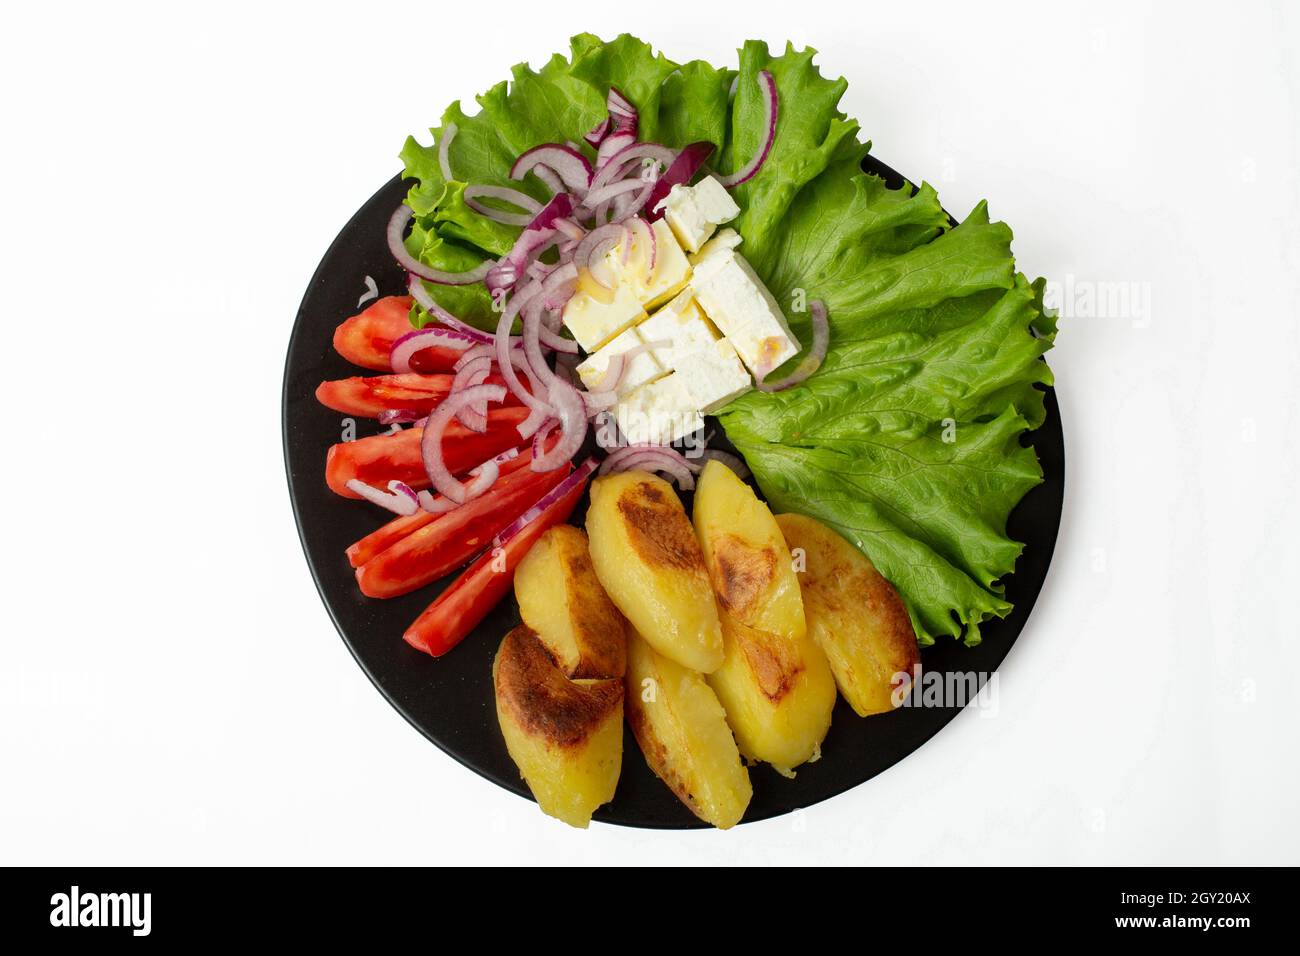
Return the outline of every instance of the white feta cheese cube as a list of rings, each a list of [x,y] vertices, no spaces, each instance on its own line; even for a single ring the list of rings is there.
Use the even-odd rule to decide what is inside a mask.
[[[629,443],[669,444],[695,432],[703,427],[703,418],[695,407],[684,383],[674,373],[644,385],[623,396],[613,409],[614,417],[625,440]]]
[[[752,387],[752,382],[731,343],[724,338],[715,341],[705,348],[684,356],[675,367],[675,377],[679,378],[690,396],[694,406],[703,414],[712,414]]]
[[[692,294],[688,291],[680,294],[644,321],[638,328],[642,340],[648,343],[660,342],[669,344],[657,346],[652,350],[660,365],[667,370],[675,369],[679,360],[687,355],[710,347],[718,336],[695,302]]]
[[[691,276],[691,266],[668,226],[661,219],[650,225],[655,234],[654,267],[650,269],[650,251],[644,241],[635,242],[625,265],[622,261],[622,243],[610,253],[611,260],[617,264],[621,284],[627,285],[645,310],[649,311],[672,298],[685,287]]]
[[[725,188],[714,177],[706,177],[694,186],[675,185],[655,209],[662,211],[663,217],[682,246],[692,253],[698,252],[718,226],[735,218],[739,213],[739,208]]]
[[[692,280],[696,300],[707,316],[731,343],[744,363],[754,375],[761,378],[797,354],[800,347],[790,332],[780,306],[744,258],[733,250],[724,250],[710,256],[701,263]]]
[[[622,332],[645,318],[645,311],[633,290],[620,281],[612,291],[603,287],[584,269],[579,280],[577,290],[564,308],[563,323],[586,352],[593,353]]]
[[[693,255],[688,258],[694,268],[699,268],[702,262],[711,256],[724,251],[738,248],[742,241],[741,237],[734,229],[726,228],[720,230]]]
[[[611,359],[620,354],[644,345],[644,341],[636,328],[628,328],[578,365],[576,370],[580,379],[588,389],[598,389],[604,377]],[[665,370],[648,350],[642,350],[628,363],[615,393],[622,395],[663,375]]]

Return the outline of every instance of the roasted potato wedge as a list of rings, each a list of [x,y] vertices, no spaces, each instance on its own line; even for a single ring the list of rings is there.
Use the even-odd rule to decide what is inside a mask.
[[[564,523],[545,531],[520,563],[514,577],[514,589],[524,623],[536,633],[564,674],[572,678],[622,678],[626,665],[625,620],[605,592],[594,572],[584,531]]]
[[[784,776],[793,776],[795,767],[820,757],[820,745],[830,727],[836,687],[825,656],[810,638],[793,639],[750,629],[723,616],[723,629],[726,652],[723,664],[706,678],[724,707],[741,753],[749,759],[768,762]]]
[[[903,672],[915,679],[914,668],[920,668],[920,651],[908,613],[895,588],[879,574],[868,558],[856,547],[831,528],[811,518],[794,514],[781,514],[775,518],[791,549],[802,549],[804,570],[799,574],[809,634],[826,655],[840,692],[857,714],[865,716],[894,710],[893,691],[901,684],[894,677]]]
[[[788,548],[770,510],[732,470],[719,461],[707,461],[697,483],[692,518],[720,609],[742,624],[766,632],[800,639],[806,629],[800,585],[792,566]]]
[[[726,465],[710,460],[699,477],[694,504],[694,522],[718,602],[725,643],[724,663],[707,678],[725,709],[742,755],[772,764],[779,772],[790,775],[795,767],[818,756],[821,742],[829,728],[836,687],[824,653],[808,638],[800,588],[783,535],[767,506]]]
[[[498,720],[509,752],[542,810],[572,826],[586,828],[596,808],[612,799],[621,770],[623,731],[623,681],[619,679],[570,681],[555,664],[536,634],[524,624],[507,633],[494,660],[493,673]]]
[[[751,783],[719,700],[702,675],[660,654],[640,636],[632,632],[628,638],[628,665],[625,693],[625,705],[629,723],[650,768],[696,816],[722,830],[739,823],[752,796]]]
[[[682,665],[706,673],[718,668],[723,658],[723,643],[717,608],[697,537],[671,484],[640,470],[599,477],[591,486],[591,500],[586,520],[592,562],[598,579],[613,602],[631,624],[657,651]]]

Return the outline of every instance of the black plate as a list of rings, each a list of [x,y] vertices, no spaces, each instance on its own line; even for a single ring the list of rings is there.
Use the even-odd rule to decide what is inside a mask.
[[[382,511],[338,497],[328,490],[323,476],[326,450],[341,437],[342,417],[316,403],[313,390],[322,381],[361,373],[334,352],[331,341],[335,325],[354,313],[371,277],[382,295],[402,292],[403,274],[385,248],[385,224],[407,187],[395,176],[354,215],[326,253],[304,296],[289,343],[283,390],[283,434],[289,489],[304,551],[324,603],[351,653],[378,689],[412,725],[457,761],[516,794],[531,798],[507,752],[495,719],[490,673],[491,662],[502,636],[520,620],[513,599],[504,600],[458,648],[438,660],[410,648],[400,637],[408,624],[425,608],[440,585],[385,602],[362,597],[344,553],[347,546],[384,522]],[[765,764],[751,769],[754,794],[745,821],[765,819],[825,800],[871,778],[913,752],[955,716],[959,709],[914,708],[861,720],[839,699],[820,761],[799,768],[796,780],[783,779]],[[993,673],[1020,633],[1045,580],[1060,522],[1064,475],[1063,435],[1055,395],[1048,391],[1046,424],[1032,435],[1046,480],[1028,494],[1010,517],[1009,535],[1027,543],[1014,575],[1007,579],[1006,597],[1015,605],[1010,617],[982,624],[983,643],[973,649],[947,640],[922,652],[925,671]],[[683,828],[703,826],[648,769],[630,732],[625,736],[623,769],[614,801],[594,814],[598,821],[651,828]],[[897,187],[904,181],[897,173],[869,157],[865,167]],[[375,423],[357,419],[358,437],[382,431]],[[572,520],[582,520],[584,501]]]

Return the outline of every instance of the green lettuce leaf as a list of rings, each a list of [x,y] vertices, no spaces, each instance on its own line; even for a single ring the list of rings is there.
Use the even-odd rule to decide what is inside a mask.
[[[1035,453],[1021,438],[1044,421],[1043,389],[1052,379],[1043,357],[1056,336],[1055,318],[1043,309],[1043,280],[1031,283],[1016,271],[1009,227],[991,220],[983,202],[954,228],[929,184],[893,189],[860,168],[870,146],[859,141],[859,124],[838,109],[847,83],[822,77],[810,51],[788,47],[775,57],[761,41],[745,42],[735,71],[697,61],[678,65],[629,34],[608,42],[584,33],[537,71],[521,63],[505,81],[479,97],[473,114],[453,102],[426,147],[409,138],[401,152],[416,217],[407,247],[425,263],[451,271],[467,269],[510,248],[519,230],[486,220],[463,202],[465,183],[511,185],[545,201],[549,192],[531,176],[516,184],[508,176],[516,156],[539,143],[573,141],[592,157],[581,136],[604,117],[607,90],[617,86],[639,109],[642,138],[676,148],[701,139],[715,144],[711,167],[725,174],[739,168],[759,150],[764,137],[759,72],[771,71],[781,96],[776,140],[759,174],[732,191],[742,211],[735,223],[745,255],[785,309],[795,335],[809,343],[808,301],[822,299],[830,313],[831,345],[824,364],[807,382],[777,394],[749,392],[723,409],[718,420],[746,459],[772,508],[810,514],[828,523],[864,551],[904,597],[921,644],[946,634],[976,644],[981,621],[1010,612],[1000,581],[1012,570],[1022,547],[1005,534],[1009,512],[1042,477]],[[485,288],[429,286],[442,306],[487,329],[497,318]],[[448,157],[456,181],[446,182],[438,166],[436,146],[452,122],[458,127]]]
[[[731,86],[736,74],[734,70],[718,69],[702,61],[691,61],[665,79],[660,100],[658,127],[662,143],[676,147],[702,141],[711,142],[715,148],[714,159],[720,156],[728,140]]]
[[[495,258],[507,251],[520,229],[495,223],[464,205],[463,190],[466,183],[502,185],[520,189],[542,202],[550,196],[546,187],[531,174],[522,182],[511,181],[509,171],[519,154],[541,143],[573,141],[592,159],[595,153],[581,137],[606,116],[605,101],[610,86],[618,87],[638,108],[642,138],[676,147],[698,139],[710,139],[721,149],[725,140],[728,93],[733,73],[697,61],[680,67],[629,34],[607,43],[587,33],[572,39],[569,57],[554,55],[540,71],[521,63],[514,68],[511,81],[500,83],[476,99],[479,110],[471,115],[456,101],[443,114],[441,126],[431,129],[432,145],[425,146],[409,136],[400,153],[405,176],[415,181],[406,198],[416,214],[409,250],[431,267],[448,271],[470,270],[490,255]],[[491,299],[482,287],[425,286],[441,307],[486,330],[496,326]],[[448,163],[456,180],[450,183],[441,174],[437,147],[450,123],[457,127],[448,150]],[[411,319],[418,328],[431,319],[416,306]]]
[[[784,229],[782,222],[800,190],[823,172],[843,147],[854,145],[859,125],[838,112],[837,105],[847,86],[846,80],[827,81],[812,62],[814,50],[797,51],[789,44],[783,56],[772,58],[765,43],[748,40],[741,50],[730,137],[719,169],[730,173],[746,163],[759,150],[766,135],[759,73],[768,70],[776,81],[780,102],[775,140],[766,161],[754,177],[734,189],[732,194],[743,211],[734,226],[745,239],[744,254],[754,266],[771,261],[769,249]]]

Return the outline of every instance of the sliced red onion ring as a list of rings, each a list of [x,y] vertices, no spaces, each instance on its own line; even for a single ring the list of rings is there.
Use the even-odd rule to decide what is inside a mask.
[[[396,514],[406,516],[413,515],[418,509],[417,495],[406,483],[394,480],[388,483],[389,492],[384,492],[356,479],[351,479],[346,483],[346,487],[363,498]]]
[[[470,498],[469,488],[454,477],[445,465],[442,452],[442,438],[446,427],[462,408],[480,401],[499,402],[505,398],[506,388],[500,385],[477,385],[465,389],[454,395],[449,395],[433,412],[425,426],[421,440],[421,450],[425,469],[435,489],[448,498],[458,503],[463,503]]]
[[[542,354],[539,340],[542,312],[539,292],[523,311],[523,326],[522,337],[524,354],[534,374],[544,387],[548,388],[557,379]]]
[[[570,241],[579,242],[586,234],[586,230],[571,219],[566,217],[557,218],[554,224],[555,228],[565,235]]]
[[[543,166],[557,174],[567,189],[575,194],[584,195],[591,181],[592,169],[590,162],[580,151],[567,145],[551,143],[537,146],[520,155],[509,172],[512,180],[522,180],[528,172],[539,166]]]
[[[553,376],[548,395],[554,414],[560,420],[561,436],[557,444],[540,457],[535,457],[530,466],[534,472],[551,471],[569,462],[580,449],[586,437],[588,426],[587,409],[580,393],[575,387],[559,378]]]
[[[436,514],[446,513],[459,507],[458,503],[442,495],[435,496],[426,490],[420,492],[416,497],[419,506],[425,511]],[[518,449],[510,449],[481,464],[470,471],[471,475],[477,476],[483,473],[485,468],[492,467],[496,469],[499,476],[499,466],[517,457],[519,453]]]
[[[584,136],[584,140],[593,148],[598,148],[606,137],[611,127],[611,120],[607,116],[598,123]]]
[[[578,268],[572,261],[558,266],[549,273],[542,285],[539,299],[545,309],[554,312],[563,308],[573,296],[578,278]],[[550,326],[543,326],[543,342],[551,348],[566,353],[577,354],[577,343],[551,332]]]
[[[683,463],[650,451],[627,457],[611,470],[616,472],[638,470],[666,473],[674,479],[682,490],[687,491],[694,490],[695,480],[693,472]]]
[[[495,359],[495,339],[489,342],[476,345],[466,350],[453,366],[453,371],[459,372],[464,366],[484,356]]]
[[[752,472],[741,457],[721,450],[709,449],[704,451],[701,457],[706,460],[716,460],[730,468],[742,480],[747,479]],[[701,466],[697,466],[694,470],[698,470]]]
[[[597,147],[597,169],[601,168],[619,152],[636,141],[639,127],[639,118],[637,110],[625,96],[614,86],[607,91],[606,106],[609,117],[606,132],[600,142],[591,144]]]
[[[538,230],[554,228],[557,220],[571,215],[574,207],[573,199],[566,193],[562,193],[555,196],[540,210],[529,224],[529,228]]]
[[[602,377],[597,385],[589,388],[587,394],[594,395],[616,391],[624,379],[633,359],[644,352],[672,346],[671,340],[659,339],[637,345],[611,356]]]
[[[540,396],[546,391],[535,374],[521,348],[515,348],[510,352],[513,369],[523,374],[533,395]],[[518,433],[523,440],[531,437],[552,414],[551,406],[546,402],[541,402],[517,428]]]
[[[627,121],[636,122],[638,115],[637,110],[633,105],[621,92],[617,87],[611,86],[607,92],[606,107],[616,126],[620,126]]]
[[[596,167],[597,172],[608,168],[616,155],[636,142],[636,132],[632,130],[619,130],[609,134],[600,145],[597,152]]]
[[[471,473],[475,475],[472,480],[465,485],[465,500],[471,500],[480,496],[490,489],[499,477],[500,469],[495,459],[482,464]]]
[[[600,189],[589,192],[583,204],[588,208],[594,208],[600,204],[608,202],[625,193],[642,189],[647,184],[638,178],[616,182],[605,186]]]
[[[438,141],[438,159],[440,170],[444,180],[449,182],[454,180],[450,164],[449,155],[450,146],[458,131],[457,125],[453,122],[445,125],[442,130]]]
[[[543,454],[544,443],[547,437],[557,424],[559,424],[558,419],[552,418],[548,418],[534,435],[531,446],[532,454],[535,458]]]
[[[530,416],[517,427],[522,438],[529,438],[553,412],[551,405],[541,399],[541,389],[536,387],[531,391],[523,386],[516,373],[516,369],[524,371],[532,385],[536,386],[527,358],[512,347],[512,339],[509,333],[515,319],[527,304],[530,297],[541,293],[540,289],[529,296],[517,294],[512,296],[499,321],[496,338],[496,358],[500,373],[510,391],[530,410]]]
[[[513,288],[526,275],[528,266],[539,256],[557,243],[559,234],[553,229],[536,230],[526,229],[509,253],[494,265],[485,278],[485,284],[489,291],[495,293]]]
[[[630,219],[618,223],[623,228],[623,237],[621,241],[622,253],[620,257],[621,263],[626,266],[629,263],[634,239]]]
[[[558,354],[576,356],[579,350],[576,341],[565,337],[555,332],[549,327],[544,312],[539,328],[539,340],[541,345]],[[568,295],[572,295],[571,289]]]
[[[653,274],[657,260],[657,236],[647,221],[636,215],[625,220],[625,224],[630,224],[629,229],[634,235],[631,241],[626,244],[624,255],[624,263],[628,261],[630,251],[634,243],[639,242],[644,243],[648,249],[647,262],[647,273]]]
[[[526,440],[534,434],[546,421],[550,417],[548,411],[537,410],[533,410],[525,420],[517,427],[517,431],[521,438]]]
[[[492,459],[498,466],[516,458],[520,453],[517,448],[511,448],[499,454]]]
[[[493,539],[493,545],[499,547],[507,543],[521,531],[535,520],[549,507],[557,501],[561,500],[575,488],[587,480],[596,468],[596,461],[592,458],[588,458],[512,523]]]
[[[815,373],[824,360],[828,350],[829,340],[829,327],[827,310],[823,302],[818,299],[809,303],[809,310],[813,333],[813,341],[808,353],[788,376],[783,379],[769,383],[762,377],[756,376],[756,387],[763,392],[778,392],[799,384]]]
[[[532,170],[534,175],[546,186],[550,189],[553,196],[566,191],[564,184],[559,177],[551,170],[548,167],[539,165]]]
[[[492,335],[470,325],[442,308],[432,297],[424,286],[422,278],[408,273],[408,291],[425,312],[444,325],[469,337],[477,342],[487,343],[492,341]]]
[[[485,185],[472,185],[465,188],[464,197],[466,204],[477,213],[502,224],[520,226],[528,226],[543,208],[541,203],[521,191],[505,187]],[[493,198],[510,204],[525,211],[522,213],[513,213],[488,206],[479,201],[480,197]]]
[[[679,152],[663,175],[658,180],[647,201],[646,205],[651,219],[658,219],[662,214],[659,207],[674,185],[688,185],[714,151],[714,145],[706,141],[700,141],[688,145]]]
[[[395,373],[404,374],[412,372],[410,361],[415,354],[423,349],[438,346],[464,351],[477,343],[476,339],[458,330],[438,327],[427,327],[420,330],[414,330],[401,336],[394,342],[390,352],[390,363]]]
[[[657,183],[658,171],[654,168],[647,177],[630,177],[621,183],[638,183],[641,187],[639,191],[630,188],[622,190],[619,194],[603,200],[595,206],[593,218],[596,223],[611,221],[620,222],[640,212],[646,204]],[[620,183],[616,183],[603,189],[612,190]]]
[[[617,283],[607,281],[610,277],[606,275],[607,270],[598,267],[610,250],[616,247],[625,238],[623,225],[611,223],[597,227],[584,238],[575,251],[573,261],[581,267],[587,269],[595,280],[605,288],[613,289]]]
[[[449,512],[459,507],[457,503],[442,495],[434,496],[427,489],[418,493],[417,498],[420,508],[427,512],[434,514],[441,514]]]
[[[387,241],[390,252],[402,267],[408,272],[435,283],[445,285],[465,285],[482,281],[493,264],[492,260],[486,260],[476,268],[465,272],[451,273],[433,269],[409,254],[405,247],[403,239],[406,227],[413,217],[414,211],[408,206],[402,203],[395,211],[389,222],[387,230]]]
[[[645,185],[643,190],[635,195],[625,194],[615,199],[613,206],[613,219],[620,220],[638,214],[643,210],[655,188],[657,181],[657,172],[654,177],[644,180]]]
[[[468,387],[482,384],[490,373],[493,363],[492,356],[483,355],[459,367],[453,380],[449,394],[456,394]],[[465,405],[458,414],[458,420],[468,429],[480,433],[486,431],[486,400],[475,405]]]
[[[380,425],[387,425],[417,422],[425,417],[425,413],[409,409],[391,409],[380,411],[376,419]]]
[[[601,464],[600,474],[605,474],[615,467],[619,461],[645,450],[650,450],[668,446],[662,446],[645,443],[635,443],[622,446],[611,452]]]
[[[592,393],[587,391],[579,391],[583,399],[588,417],[591,418],[607,410],[619,401],[617,393],[611,392]]]
[[[757,173],[767,159],[775,140],[779,107],[779,100],[776,83],[771,73],[765,70],[758,73],[758,80],[764,103],[765,131],[764,140],[756,154],[740,169],[728,176],[718,176],[718,180],[724,187],[731,188],[749,180]]]
[[[616,152],[592,179],[590,189],[595,190],[635,173],[634,178],[641,178],[642,165],[647,158],[666,168],[672,163],[676,155],[671,149],[654,143],[633,142]]]
[[[558,242],[558,232],[554,225],[557,219],[569,217],[573,211],[573,201],[567,193],[560,193],[555,196],[530,222],[520,235],[512,249],[487,272],[485,282],[490,292],[496,293],[501,289],[515,286],[530,264],[547,249]]]
[[[683,454],[669,446],[643,443],[625,445],[611,452],[601,465],[600,475],[615,470],[622,470],[620,466],[628,460],[651,456],[657,457],[689,469],[690,464]]]

